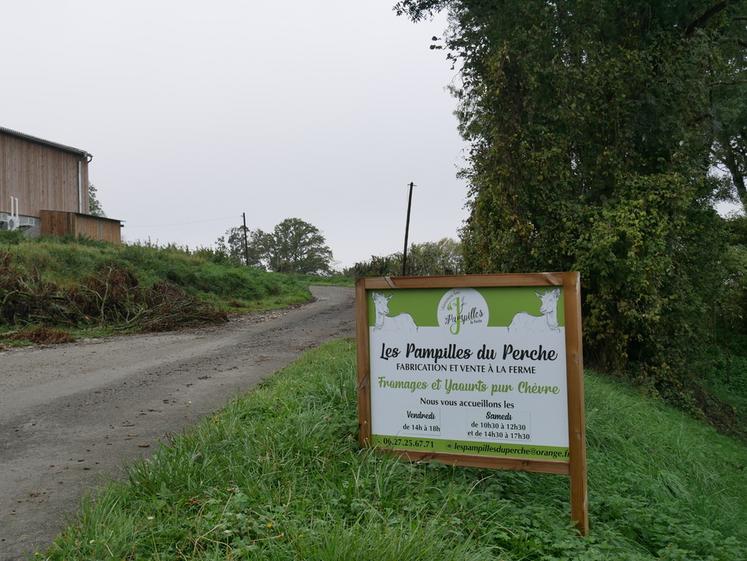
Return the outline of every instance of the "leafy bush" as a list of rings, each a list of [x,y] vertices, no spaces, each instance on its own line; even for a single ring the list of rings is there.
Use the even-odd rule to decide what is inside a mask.
[[[26,239],[23,233],[17,230],[12,231],[4,230],[0,230],[0,245],[4,244],[11,245],[20,243]]]
[[[730,329],[743,333],[747,333],[747,216],[730,218],[727,222],[730,242],[724,257],[724,265],[727,272],[724,297],[720,303],[720,315],[725,326]]]
[[[727,267],[725,230],[712,205],[725,191],[722,179],[710,175],[717,134],[731,114],[722,108],[745,103],[742,56],[734,51],[743,30],[735,23],[744,19],[746,3],[660,3],[602,0],[595,2],[547,2],[530,0],[513,4],[509,10],[499,3],[452,0],[400,0],[394,9],[416,20],[446,9],[450,24],[442,39],[435,38],[432,49],[447,49],[447,58],[460,66],[459,78],[452,90],[459,102],[457,113],[461,134],[470,144],[468,166],[463,173],[470,186],[470,215],[463,233],[467,271],[480,273],[560,270],[580,270],[583,282],[585,351],[590,362],[609,370],[624,372],[677,399],[693,380],[688,364],[714,330],[729,285],[739,286],[739,254],[733,254]],[[742,305],[738,303],[729,310],[733,318]]]
[[[617,371],[628,365],[650,365],[658,369],[660,378],[682,368],[683,361],[693,351],[706,347],[714,325],[714,310],[723,293],[723,269],[719,261],[725,242],[719,219],[712,210],[691,204],[691,189],[677,174],[637,177],[621,186],[621,195],[587,214],[588,220],[575,248],[573,268],[580,270],[585,281],[584,318],[588,356],[592,361]]]

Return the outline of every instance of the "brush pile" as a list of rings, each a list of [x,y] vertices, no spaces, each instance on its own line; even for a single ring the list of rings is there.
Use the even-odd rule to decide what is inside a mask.
[[[3,333],[0,339],[23,341],[29,341],[38,345],[50,345],[74,342],[76,340],[70,333],[58,328],[43,326],[27,326],[20,330]]]
[[[44,279],[38,269],[24,270],[14,266],[12,254],[0,251],[0,324],[12,325],[79,326],[107,326],[122,330],[129,329],[140,331],[162,331],[181,327],[226,322],[227,315],[179,287],[168,282],[158,282],[148,286],[142,285],[133,272],[125,266],[113,262],[102,265],[92,274],[83,277],[74,285],[66,286]]]

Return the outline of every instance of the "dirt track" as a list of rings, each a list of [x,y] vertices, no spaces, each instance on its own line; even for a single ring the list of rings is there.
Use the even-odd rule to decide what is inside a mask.
[[[297,357],[304,350],[332,338],[353,335],[353,289],[314,286],[315,302],[294,310],[244,317],[220,327],[184,332],[123,337],[41,349],[22,349],[0,353],[0,561],[26,558],[32,550],[46,547],[77,507],[82,494],[97,483],[122,473],[123,464],[150,453],[165,434],[180,431]]]

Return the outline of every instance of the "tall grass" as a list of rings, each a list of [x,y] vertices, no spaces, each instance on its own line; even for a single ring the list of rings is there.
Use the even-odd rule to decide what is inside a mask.
[[[394,561],[499,559],[506,560],[582,559],[587,560],[734,560],[747,558],[747,452],[743,445],[684,415],[593,373],[586,374],[591,534],[586,540],[577,536],[569,520],[568,482],[561,476],[460,468],[403,462],[358,449],[353,343],[337,342],[311,352],[262,386],[161,448],[152,459],[131,466],[126,482],[111,483],[82,505],[79,520],[61,535],[44,557],[56,560],[93,559],[147,559],[390,560]]]

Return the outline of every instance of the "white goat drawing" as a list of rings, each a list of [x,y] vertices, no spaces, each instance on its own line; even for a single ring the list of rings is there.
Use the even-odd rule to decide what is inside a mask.
[[[548,330],[556,332],[559,328],[557,313],[557,306],[560,295],[560,289],[553,289],[543,293],[535,292],[536,296],[541,300],[540,312],[544,315],[540,316],[535,316],[525,312],[517,313],[513,318],[509,326],[509,331],[534,333]]]
[[[401,331],[417,331],[417,326],[412,317],[408,314],[404,313],[393,316],[389,316],[389,301],[392,297],[379,293],[373,293],[372,296],[375,308],[375,315],[376,315],[374,327],[375,330],[380,330],[386,327],[387,329]]]

